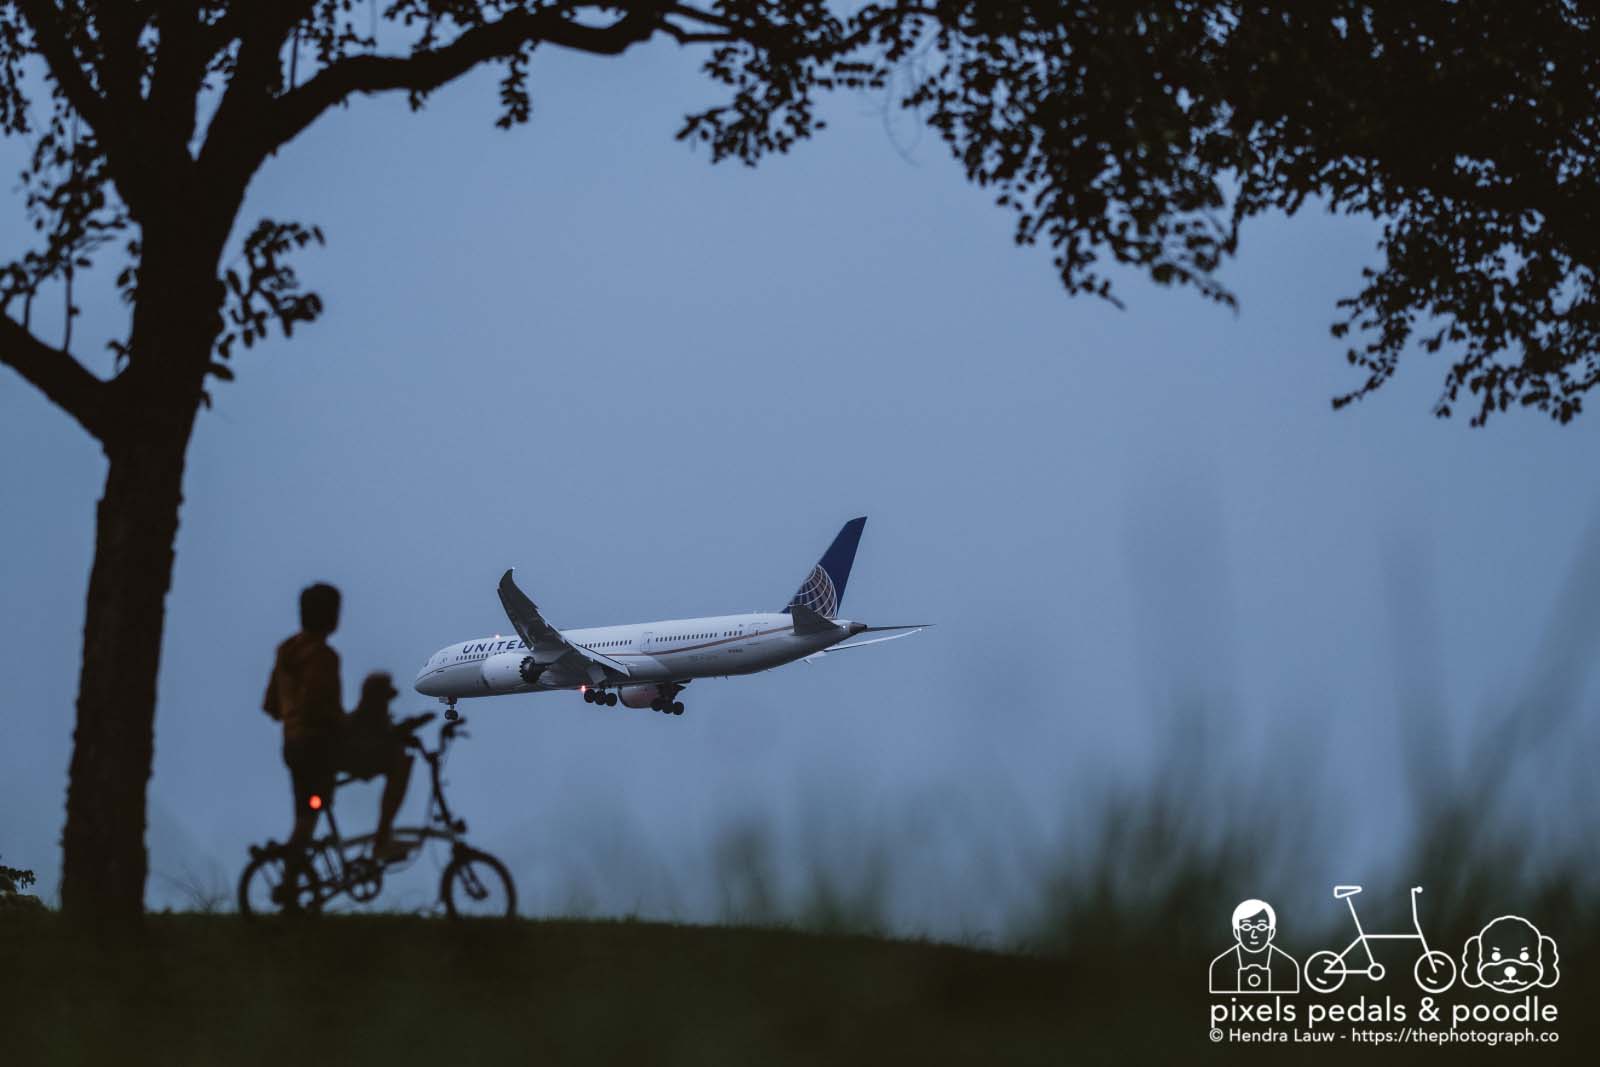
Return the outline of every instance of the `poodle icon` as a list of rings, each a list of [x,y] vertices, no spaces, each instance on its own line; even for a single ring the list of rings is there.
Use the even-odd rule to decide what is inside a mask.
[[[1413,967],[1413,976],[1419,987],[1429,993],[1443,993],[1457,980],[1454,961],[1446,952],[1429,948],[1417,913],[1417,897],[1424,891],[1420,885],[1409,891],[1414,933],[1369,934],[1365,931],[1356,912],[1353,897],[1363,891],[1360,885],[1340,885],[1333,888],[1333,898],[1346,900],[1358,937],[1340,952],[1325,950],[1315,953],[1306,960],[1305,975],[1307,984],[1318,993],[1329,993],[1339,988],[1347,976],[1354,974],[1365,976],[1373,981],[1381,981],[1386,973],[1384,966],[1374,958],[1370,942],[1380,940],[1418,940],[1422,950]],[[1365,956],[1366,966],[1360,966],[1360,961],[1352,954],[1359,947]]]
[[[1214,994],[1278,994],[1299,992],[1299,966],[1296,960],[1270,943],[1276,935],[1276,913],[1269,903],[1258,899],[1246,899],[1235,908],[1232,915],[1232,927],[1236,941],[1235,945],[1215,958],[1210,965],[1210,991]]]
[[[1548,988],[1555,986],[1559,979],[1559,954],[1555,941],[1542,933],[1528,920],[1512,915],[1503,915],[1492,920],[1476,935],[1468,939],[1462,953],[1462,980],[1465,986],[1477,988],[1487,987],[1506,994],[1522,993],[1535,987]]]

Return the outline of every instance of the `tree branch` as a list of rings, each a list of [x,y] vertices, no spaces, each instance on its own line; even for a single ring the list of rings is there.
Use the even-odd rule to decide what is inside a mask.
[[[203,51],[204,45],[197,9],[193,4],[168,2],[161,5],[159,15],[160,35],[150,77],[148,107],[154,122],[166,128],[173,142],[186,148],[194,132],[197,104],[209,54]]]
[[[669,23],[663,26],[663,30],[677,43],[681,45],[704,44],[729,44],[743,39],[738,35],[729,31],[706,31],[696,32],[683,29]]]
[[[544,42],[599,55],[615,55],[649,38],[662,24],[662,4],[638,4],[617,22],[601,27],[586,26],[563,16],[559,9],[511,12],[494,22],[470,28],[448,45],[405,57],[353,56],[334,62],[300,87],[278,99],[257,135],[258,158],[264,158],[299,134],[326,111],[354,94],[402,90],[426,94],[482,63],[512,55],[529,43]]]
[[[70,105],[88,124],[103,144],[109,145],[118,132],[110,129],[104,101],[91,84],[69,40],[60,27],[66,15],[50,0],[17,0],[17,7],[21,10],[34,34],[39,51]]]
[[[153,13],[142,5],[126,4],[111,4],[102,6],[97,23],[100,28],[101,60],[99,65],[100,81],[106,99],[119,101],[126,105],[138,103],[141,93],[140,38]],[[162,36],[167,31],[163,25]]]
[[[136,117],[143,104],[135,92],[133,100],[122,101],[117,108],[94,88],[63,26],[67,16],[52,0],[15,0],[33,32],[37,48],[70,107],[89,127],[112,166],[113,180],[123,199],[136,213],[145,206],[148,177],[133,138],[137,137]]]
[[[54,403],[68,413],[93,436],[104,442],[106,432],[104,408],[108,384],[91,373],[68,353],[45,344],[8,316],[0,315],[0,362],[10,366]]]
[[[219,192],[210,206],[221,214],[214,221],[226,233],[233,223],[237,207],[246,186],[268,152],[255,149],[261,138],[260,127],[273,105],[273,95],[279,91],[281,74],[280,52],[297,24],[311,13],[314,0],[284,0],[280,3],[264,5],[234,3],[210,31],[202,49],[208,61],[234,37],[240,42],[230,78],[207,127],[196,161],[202,184]]]

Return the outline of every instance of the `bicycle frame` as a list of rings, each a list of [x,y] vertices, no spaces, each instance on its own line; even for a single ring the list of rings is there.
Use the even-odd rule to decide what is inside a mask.
[[[1346,900],[1358,936],[1340,951],[1320,950],[1307,958],[1304,967],[1306,982],[1316,992],[1329,993],[1340,987],[1347,976],[1358,973],[1376,982],[1382,980],[1386,972],[1373,953],[1371,942],[1382,940],[1417,940],[1422,947],[1411,970],[1418,987],[1429,993],[1441,993],[1449,989],[1456,980],[1456,965],[1450,955],[1429,947],[1421,926],[1417,901],[1423,887],[1412,887],[1410,892],[1411,914],[1414,932],[1380,934],[1367,932],[1362,925],[1352,898],[1363,890],[1360,885],[1339,885],[1334,887],[1334,898]],[[1359,946],[1366,955],[1366,966],[1350,966],[1351,958]]]
[[[1430,951],[1421,927],[1418,914],[1417,899],[1423,887],[1412,887],[1410,893],[1411,914],[1415,933],[1368,934],[1363,928],[1354,905],[1355,894],[1344,896],[1359,936],[1337,955],[1338,966],[1328,971],[1343,976],[1358,974],[1377,980],[1383,976],[1383,969],[1374,956],[1369,942],[1377,940],[1404,940],[1415,939],[1421,942],[1423,956],[1427,956]],[[1367,966],[1363,968],[1351,968],[1346,965],[1346,959],[1358,945],[1362,948],[1367,958]]]
[[[347,849],[366,849],[374,842],[375,832],[346,839],[340,835],[334,811],[335,805],[330,797],[320,812],[328,819],[329,835],[309,846],[308,865],[316,878],[318,902],[329,900],[348,890],[360,901],[356,888],[381,876],[382,872],[407,861],[377,863],[364,854],[349,855]],[[462,847],[468,825],[451,812],[442,788],[442,769],[445,752],[465,723],[464,718],[446,723],[441,729],[439,745],[431,751],[413,734],[409,743],[414,744],[427,764],[430,778],[430,797],[428,814],[424,825],[413,827],[395,827],[392,839],[408,846],[407,860],[430,840],[447,841],[454,852]],[[356,779],[345,777],[336,782],[335,790]],[[365,899],[376,895],[377,885],[373,890]]]
[[[421,826],[394,827],[393,841],[406,847],[379,853],[368,849],[377,835],[371,833],[347,839],[340,835],[331,797],[312,797],[311,810],[328,818],[329,834],[308,843],[303,856],[293,856],[288,846],[274,842],[249,847],[249,859],[238,881],[239,911],[251,915],[283,910],[322,912],[327,904],[344,894],[357,904],[367,904],[382,892],[385,874],[409,865],[429,841],[449,842],[450,856],[441,869],[437,905],[450,918],[510,918],[516,914],[516,888],[510,872],[498,858],[465,842],[466,822],[454,815],[444,794],[442,769],[446,751],[454,738],[465,735],[465,720],[458,717],[442,726],[437,747],[430,751],[415,732],[436,717],[432,712],[403,720],[397,727],[406,734],[406,747],[419,750],[429,769],[430,785],[427,818]],[[334,782],[335,789],[351,780],[348,776]]]

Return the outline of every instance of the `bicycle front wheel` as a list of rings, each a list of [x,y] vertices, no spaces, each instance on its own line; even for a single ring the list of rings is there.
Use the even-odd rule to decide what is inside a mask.
[[[444,872],[441,884],[440,897],[450,918],[510,918],[516,914],[516,889],[507,868],[496,857],[474,849],[462,848],[457,850]]]

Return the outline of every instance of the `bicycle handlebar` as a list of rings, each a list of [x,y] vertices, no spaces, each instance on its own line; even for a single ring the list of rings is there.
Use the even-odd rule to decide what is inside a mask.
[[[422,727],[438,718],[437,712],[426,712],[405,718],[394,724],[395,731],[404,736],[404,744],[409,748],[414,748],[427,752],[426,747],[417,733]],[[446,722],[440,732],[440,744],[435,754],[441,753],[446,745],[456,738],[469,736],[464,728],[467,724],[466,718],[459,718]]]

